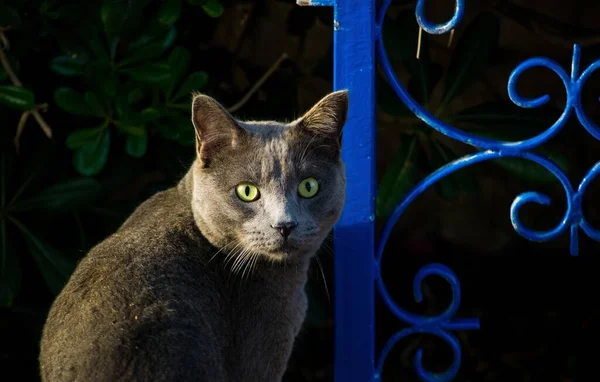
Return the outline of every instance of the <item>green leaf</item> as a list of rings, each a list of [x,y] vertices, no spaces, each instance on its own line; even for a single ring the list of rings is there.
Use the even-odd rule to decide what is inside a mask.
[[[158,12],[158,19],[160,23],[166,25],[170,25],[176,22],[179,18],[181,14],[181,0],[166,0],[161,6]]]
[[[461,111],[454,115],[449,117],[448,121],[452,123],[465,123],[477,129],[487,130],[491,128],[500,129],[509,129],[517,133],[522,133],[523,138],[532,136],[548,128],[557,120],[561,112],[553,108],[543,107],[530,109],[520,108],[511,102],[505,101],[499,101],[480,104]]]
[[[146,108],[140,113],[141,117],[141,121],[144,123],[152,122],[160,118],[161,115],[159,110],[154,108]]]
[[[104,30],[108,37],[112,38],[120,35],[122,27],[127,15],[127,2],[114,2],[110,0],[106,0],[101,9],[101,18],[104,25]]]
[[[157,124],[158,129],[161,135],[166,139],[174,141],[178,141],[181,137],[181,131],[175,127],[170,125],[169,123],[165,121],[161,121],[161,122]]]
[[[118,123],[117,125],[119,129],[125,132],[129,135],[138,136],[142,136],[146,134],[144,126],[139,126],[124,124]]]
[[[186,49],[182,47],[175,47],[170,54],[167,62],[171,69],[175,80],[179,80],[188,71],[191,58],[190,52]]]
[[[175,28],[171,25],[163,31],[163,33],[157,36],[149,35],[145,34],[130,44],[128,49],[122,61],[119,62],[120,67],[145,62],[156,58],[163,54],[173,43],[177,34]]]
[[[206,1],[207,0],[185,0],[191,5],[200,5]]]
[[[129,104],[133,104],[141,100],[145,95],[144,91],[138,88],[134,88],[128,93],[127,98]]]
[[[221,16],[224,10],[223,5],[217,0],[207,0],[202,6],[203,9],[207,15],[211,17],[216,18]]]
[[[100,135],[106,127],[106,125],[95,128],[84,128],[78,129],[74,131],[69,134],[66,140],[66,146],[70,149],[77,149],[95,143]]]
[[[416,181],[417,172],[415,167],[418,154],[418,140],[416,136],[412,136],[410,140],[401,144],[391,164],[387,166],[379,186],[378,194],[376,200],[376,210],[377,216],[382,217],[387,216],[393,212],[397,205],[413,187]]]
[[[451,200],[458,196],[459,192],[467,192],[472,193],[478,189],[478,184],[474,177],[470,176],[468,169],[461,169],[456,172],[443,178],[435,184],[435,188],[438,195],[445,199]],[[431,166],[434,171],[445,165],[459,158],[456,153],[439,141],[433,139],[428,141],[431,153]]]
[[[85,145],[79,148],[74,152],[73,159],[73,165],[80,174],[87,176],[92,176],[98,174],[104,167],[107,161],[108,154],[110,150],[110,129],[105,128],[103,132],[97,136],[96,141]]]
[[[498,44],[500,29],[500,23],[498,18],[494,13],[485,12],[480,14],[466,27],[464,32],[457,42],[456,48],[446,75],[446,79],[443,99],[438,109],[438,116],[450,102],[453,99],[465,89],[474,83],[484,72],[492,55]]]
[[[69,77],[78,77],[83,75],[86,62],[87,62],[87,58],[83,57],[60,56],[55,58],[50,61],[50,66],[53,71],[64,76]]]
[[[147,150],[147,135],[144,129],[144,134],[140,136],[141,135],[128,135],[126,142],[126,152],[131,156],[135,158],[140,158],[144,156]]]
[[[136,103],[142,99],[145,94],[143,90],[133,81],[129,81],[129,82],[119,85],[114,101],[115,101],[115,110],[117,115],[120,119],[125,116],[130,114],[132,109],[131,105]]]
[[[91,116],[95,115],[94,111],[90,105],[88,104],[83,96],[71,88],[61,87],[56,90],[54,94],[54,100],[58,107],[65,111],[69,113],[78,115]]]
[[[21,21],[18,11],[11,7],[4,5],[0,4],[0,27],[6,27],[20,25]]]
[[[7,230],[6,220],[0,217],[0,307],[11,307],[19,292],[21,281],[21,269],[19,265],[18,258],[13,246],[11,244]]]
[[[88,43],[89,51],[98,59],[107,61],[111,59],[109,55],[107,47],[105,44],[101,35],[98,31],[94,30],[94,33],[90,37]]]
[[[115,96],[118,82],[116,74],[110,63],[107,61],[101,60],[99,61],[93,61],[86,65],[84,76],[87,84],[95,91],[103,105],[103,109],[107,110],[110,103]]]
[[[156,124],[161,135],[166,139],[176,141],[185,146],[190,146],[195,144],[195,132],[190,120],[188,117],[177,111],[171,111],[165,110],[164,115]]]
[[[17,220],[10,219],[20,230],[26,240],[30,253],[36,262],[41,273],[45,281],[54,295],[57,295],[62,289],[75,268],[76,263],[41,239],[34,234]]]
[[[95,93],[89,92],[84,93],[84,98],[87,103],[95,116],[101,117],[105,115],[105,111],[103,110],[103,106],[100,101],[98,97]]]
[[[96,200],[101,190],[101,185],[95,178],[77,178],[55,184],[41,191],[35,195],[25,200],[22,200],[15,204],[15,208],[21,211],[26,210],[38,209],[56,211],[67,211],[79,208]]]
[[[34,95],[32,91],[23,87],[19,87],[10,85],[0,86],[0,103],[4,104],[11,108],[24,111],[32,109],[34,105]]]
[[[206,85],[208,81],[208,74],[205,72],[194,72],[187,77],[183,83],[179,90],[175,96],[174,100],[178,100],[187,97],[191,99],[191,93],[194,91],[198,91]]]
[[[168,64],[160,63],[149,63],[136,68],[126,69],[122,70],[122,72],[128,75],[133,79],[140,82],[148,84],[156,84],[165,83],[172,80],[173,76]]]

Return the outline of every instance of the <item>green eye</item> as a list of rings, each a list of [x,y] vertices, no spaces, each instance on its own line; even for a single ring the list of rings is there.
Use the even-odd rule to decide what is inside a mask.
[[[298,192],[301,197],[306,198],[310,198],[314,197],[317,193],[319,189],[319,184],[315,178],[310,177],[303,180],[298,186]]]
[[[250,183],[241,183],[236,186],[236,194],[242,201],[247,202],[252,202],[258,200],[260,197],[260,193],[258,188],[254,185]]]

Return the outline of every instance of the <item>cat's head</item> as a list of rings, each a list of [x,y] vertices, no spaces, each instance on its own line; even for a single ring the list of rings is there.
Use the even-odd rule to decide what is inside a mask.
[[[345,181],[344,168],[340,156],[342,129],[346,120],[348,105],[347,91],[337,91],[326,96],[300,118],[290,123],[282,123],[269,121],[245,122],[236,120],[215,100],[205,95],[194,95],[192,117],[197,139],[196,145],[197,157],[193,167],[193,208],[196,221],[203,234],[215,247],[222,248],[223,256],[263,256],[273,260],[283,260],[313,255],[340,216],[345,200]]]

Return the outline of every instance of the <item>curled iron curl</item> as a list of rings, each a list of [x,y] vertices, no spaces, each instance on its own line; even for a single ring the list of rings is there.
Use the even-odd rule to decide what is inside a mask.
[[[533,230],[525,226],[521,221],[519,217],[520,208],[527,203],[534,203],[548,206],[550,203],[550,198],[546,195],[536,192],[525,192],[518,195],[512,203],[510,211],[510,216],[513,227],[518,234],[531,241],[542,242],[551,240],[556,238],[564,232],[569,226],[572,221],[573,213],[574,190],[568,178],[558,166],[548,159],[538,154],[524,152],[514,156],[532,161],[542,166],[549,171],[558,179],[566,193],[567,207],[565,214],[557,226],[552,229],[544,231]]]
[[[573,106],[579,121],[589,134],[593,136],[595,139],[600,140],[600,129],[585,113],[580,99],[583,87],[588,78],[600,67],[600,59],[591,64],[581,75],[578,79],[574,80],[573,85],[574,91],[573,91],[575,99],[574,98]],[[574,74],[576,74],[579,65],[580,51],[580,47],[576,44],[573,51],[573,63],[572,65]]]
[[[451,304],[441,313],[437,315],[424,316],[412,313],[405,310],[396,304],[387,290],[380,273],[381,272],[377,272],[377,287],[385,303],[392,312],[402,321],[409,325],[427,327],[442,327],[455,330],[471,330],[479,328],[479,321],[471,319],[460,319],[452,320],[460,304],[461,297],[460,286],[457,276],[451,269],[442,264],[434,263],[422,267],[417,273],[413,281],[413,290],[415,301],[419,303],[423,300],[421,286],[424,279],[429,276],[438,276],[447,281],[451,288],[452,292]]]
[[[583,214],[581,205],[583,197],[587,188],[592,181],[600,174],[600,162],[597,162],[586,174],[580,184],[575,198],[577,205],[575,206],[580,216],[578,216],[579,221],[579,225],[586,234],[589,237],[596,241],[600,241],[600,231],[592,226],[587,220]]]
[[[433,335],[441,339],[449,345],[453,353],[453,359],[451,364],[444,372],[438,373],[433,373],[426,370],[423,365],[423,351],[421,348],[417,349],[414,359],[416,373],[421,380],[429,382],[451,381],[456,375],[460,367],[462,356],[461,346],[457,338],[450,333],[442,329],[435,327],[431,328],[421,327],[410,327],[401,330],[390,337],[384,346],[377,362],[374,379],[377,381],[381,379],[381,375],[383,371],[383,367],[388,354],[397,343],[410,335],[420,333]]]
[[[419,26],[428,33],[437,35],[446,33],[451,30],[456,28],[456,27],[461,21],[464,15],[465,4],[465,0],[455,0],[455,6],[454,13],[451,19],[444,23],[440,23],[438,24],[430,22],[425,16],[425,0],[418,0],[416,6],[415,14]],[[387,10],[387,6],[384,5],[384,9]],[[386,1],[386,3],[390,3],[392,1]]]

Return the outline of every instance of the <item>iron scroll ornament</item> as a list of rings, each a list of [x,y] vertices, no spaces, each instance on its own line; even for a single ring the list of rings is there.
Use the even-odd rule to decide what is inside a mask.
[[[518,94],[516,87],[519,77],[527,70],[536,67],[544,67],[556,73],[565,87],[567,101],[563,112],[551,126],[536,136],[516,142],[487,139],[463,131],[440,120],[419,105],[399,82],[388,59],[382,37],[383,20],[392,0],[384,0],[377,18],[376,31],[377,49],[383,70],[390,84],[400,99],[415,115],[432,128],[451,138],[482,150],[451,162],[440,168],[419,183],[396,208],[386,223],[376,251],[376,286],[386,305],[394,315],[409,326],[389,338],[382,350],[376,363],[374,380],[380,380],[385,359],[395,344],[403,338],[415,333],[424,333],[436,336],[450,345],[454,356],[452,363],[444,373],[430,373],[422,365],[422,349],[418,349],[415,358],[415,368],[420,379],[427,382],[452,380],[457,374],[461,361],[461,348],[457,338],[449,331],[456,330],[477,330],[481,326],[477,318],[453,318],[460,304],[460,286],[457,276],[446,266],[439,264],[426,265],[416,274],[413,287],[416,302],[421,302],[422,298],[420,284],[426,276],[440,276],[450,284],[453,294],[452,302],[444,312],[436,316],[420,316],[403,310],[391,297],[381,276],[380,265],[385,246],[395,224],[405,210],[418,196],[441,179],[467,166],[494,159],[510,157],[520,158],[538,163],[555,176],[565,191],[567,206],[565,214],[556,227],[546,231],[533,230],[525,226],[518,217],[521,206],[531,202],[544,205],[550,205],[549,197],[538,192],[524,192],[516,197],[510,209],[510,218],[516,233],[531,241],[541,242],[555,239],[570,228],[570,254],[575,257],[578,253],[578,238],[579,228],[593,240],[600,241],[600,232],[587,221],[582,211],[582,198],[588,186],[600,172],[600,162],[596,163],[586,174],[575,191],[564,171],[545,157],[529,151],[542,145],[553,137],[563,128],[574,111],[579,121],[589,134],[600,141],[600,128],[585,114],[581,102],[581,91],[585,82],[600,66],[600,60],[595,61],[579,75],[580,45],[574,44],[570,77],[556,61],[543,57],[534,57],[519,64],[511,73],[508,83],[508,94],[512,102],[523,108],[535,108],[546,104],[550,98],[547,94],[534,98],[525,98]],[[424,14],[425,0],[418,0],[416,8],[416,19],[422,29],[431,34],[443,34],[455,28],[464,16],[464,0],[457,0],[453,17],[445,23],[435,24],[427,20]]]

